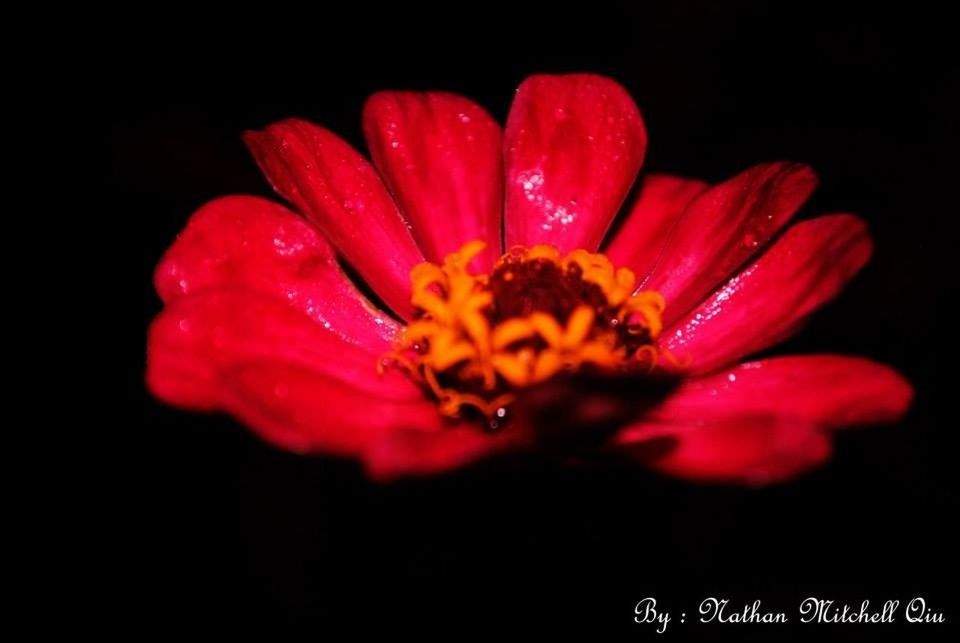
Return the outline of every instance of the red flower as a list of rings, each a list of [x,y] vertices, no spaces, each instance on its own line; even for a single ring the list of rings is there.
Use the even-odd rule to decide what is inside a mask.
[[[665,175],[645,175],[622,227],[608,231],[640,170],[647,136],[637,107],[619,84],[592,74],[530,77],[518,89],[504,132],[477,104],[447,93],[382,92],[368,100],[362,120],[374,165],[331,132],[301,120],[284,120],[245,139],[273,187],[305,216],[251,195],[222,197],[199,209],[157,267],[156,289],[167,306],[150,327],[147,383],[158,399],[183,408],[226,411],[281,448],[359,458],[374,477],[443,471],[504,450],[562,446],[621,453],[664,472],[695,479],[752,482],[781,480],[826,460],[835,428],[892,421],[903,415],[913,397],[910,385],[890,368],[864,359],[834,355],[789,356],[737,363],[793,333],[807,316],[835,295],[868,260],[872,244],[862,220],[840,213],[796,223],[777,236],[815,187],[815,174],[805,165],[781,162],[759,165],[717,185]],[[341,257],[402,322],[369,302],[340,267]]]

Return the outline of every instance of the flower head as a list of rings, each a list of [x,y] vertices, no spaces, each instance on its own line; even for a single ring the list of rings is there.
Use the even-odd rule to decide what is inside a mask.
[[[422,263],[411,272],[415,316],[402,333],[390,358],[427,386],[439,402],[440,412],[451,417],[462,417],[465,406],[481,413],[493,429],[501,427],[515,390],[544,382],[561,372],[585,369],[652,370],[657,364],[663,298],[654,291],[635,292],[636,276],[627,268],[615,270],[605,256],[578,250],[561,257],[555,246],[516,247],[498,260],[490,274],[474,275],[468,271],[468,263],[485,247],[482,241],[472,241],[445,259],[442,265]]]
[[[360,459],[374,476],[444,471],[498,452],[551,446],[593,455],[620,454],[667,473],[702,480],[766,482],[790,477],[828,458],[831,429],[896,420],[907,410],[912,394],[909,384],[889,368],[863,359],[826,354],[739,361],[793,333],[810,313],[834,296],[868,260],[872,246],[864,224],[852,215],[834,214],[783,227],[811,193],[817,180],[806,165],[782,162],[759,165],[717,185],[667,175],[644,175],[620,225],[610,228],[638,176],[647,141],[639,111],[623,88],[605,77],[577,75],[529,77],[518,90],[504,133],[484,110],[462,97],[444,93],[384,92],[370,98],[362,117],[373,165],[331,132],[302,120],[286,120],[245,138],[273,187],[304,215],[257,197],[231,196],[212,201],[196,213],[157,267],[156,288],[167,306],[150,328],[147,382],[156,397],[183,408],[228,411],[277,446],[302,452],[328,453]],[[340,267],[347,262],[383,303],[370,302]]]

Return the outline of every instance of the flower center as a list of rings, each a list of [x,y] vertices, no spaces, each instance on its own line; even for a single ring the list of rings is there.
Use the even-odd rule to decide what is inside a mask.
[[[499,427],[518,389],[541,383],[561,372],[653,369],[660,353],[656,343],[662,328],[663,297],[656,291],[635,292],[636,275],[627,268],[616,269],[606,256],[577,249],[563,257],[554,246],[515,247],[499,259],[489,274],[471,274],[466,266],[484,247],[483,241],[472,241],[445,258],[443,264],[421,263],[411,271],[415,315],[382,365],[396,364],[429,389],[443,414],[454,417],[480,412],[494,429]]]

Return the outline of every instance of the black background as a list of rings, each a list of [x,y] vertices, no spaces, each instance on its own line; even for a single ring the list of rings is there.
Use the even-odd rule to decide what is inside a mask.
[[[633,624],[633,605],[651,595],[688,622],[673,624],[669,638],[691,634],[767,640],[789,635],[863,639],[943,635],[944,626],[705,626],[692,623],[699,599],[713,594],[792,613],[807,595],[876,603],[920,595],[955,621],[956,526],[953,373],[955,330],[946,315],[956,296],[952,229],[956,159],[947,141],[956,134],[956,64],[945,17],[913,3],[881,12],[876,6],[815,7],[807,4],[678,2],[626,9],[460,6],[428,10],[366,8],[352,16],[264,6],[246,15],[151,17],[119,36],[117,51],[127,64],[113,86],[108,114],[113,122],[113,181],[118,228],[141,240],[137,264],[127,274],[141,311],[130,377],[142,418],[143,447],[131,459],[148,478],[149,492],[137,503],[147,516],[147,537],[131,559],[134,575],[151,590],[143,625],[183,631],[298,627],[316,641],[335,629],[462,632],[491,628],[505,636],[521,630],[610,632],[626,638],[655,638],[651,627]],[[193,210],[206,200],[232,191],[271,195],[238,135],[286,116],[303,116],[331,128],[362,148],[358,115],[365,96],[382,88],[444,89],[471,96],[502,121],[516,85],[531,72],[591,71],[611,75],[630,89],[646,119],[651,141],[645,168],[719,180],[762,160],[793,159],[811,163],[822,185],[801,215],[853,210],[869,221],[878,247],[873,261],[842,296],[779,352],[839,351],[865,355],[895,365],[917,386],[916,406],[900,426],[840,434],[835,457],[826,467],[790,483],[759,490],[691,485],[628,469],[568,469],[534,457],[499,460],[440,478],[374,486],[350,463],[291,456],[266,447],[229,419],[188,414],[157,405],[142,388],[144,330],[161,306],[149,283],[153,266]]]

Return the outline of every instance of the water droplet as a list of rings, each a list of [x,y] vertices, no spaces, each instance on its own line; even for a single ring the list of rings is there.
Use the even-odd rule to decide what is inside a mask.
[[[457,115],[460,121],[460,122],[466,124],[471,122],[471,118],[467,115],[463,113],[461,113]]]
[[[728,381],[731,382],[735,382],[737,378],[735,374],[731,373],[728,376]]]
[[[748,233],[744,235],[743,240],[743,246],[750,248],[754,248],[759,245],[759,241],[758,236],[752,233]]]
[[[508,412],[505,407],[500,407],[495,412],[494,416],[488,419],[487,424],[487,430],[491,432],[496,432],[502,429],[506,425]]]
[[[398,141],[392,141],[390,144],[391,148],[395,149],[399,148],[400,144]]]

